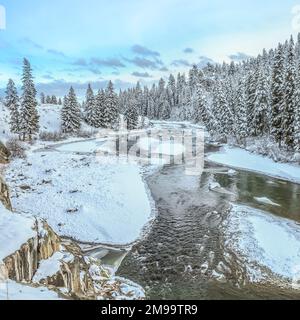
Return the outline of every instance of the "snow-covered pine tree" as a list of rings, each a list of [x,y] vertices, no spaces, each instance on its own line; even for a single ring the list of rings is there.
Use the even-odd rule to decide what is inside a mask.
[[[19,118],[19,106],[20,104],[18,95],[16,87],[12,79],[9,79],[6,90],[5,105],[8,108],[10,112],[10,118],[9,122],[10,126],[10,131],[13,133],[18,134],[20,129],[19,127],[19,123],[20,119]]]
[[[42,92],[40,95],[40,100],[41,104],[45,104],[46,102],[45,94]]]
[[[52,100],[50,96],[48,94],[46,98],[46,103],[49,104],[51,104]]]
[[[22,89],[23,93],[22,93],[20,113],[19,129],[23,136],[23,141],[27,136],[31,140],[33,135],[38,133],[39,129],[39,117],[37,109],[36,91],[33,80],[32,70],[29,61],[25,58],[23,63],[23,67],[22,84],[23,82]]]
[[[300,72],[298,72],[296,78],[296,83],[294,95],[295,112],[294,131],[294,149],[298,154],[299,162],[300,160]]]
[[[254,101],[253,116],[253,123],[254,127],[253,128],[254,136],[261,136],[268,133],[269,128],[268,119],[269,99],[266,76],[261,66],[259,73],[257,84],[256,92]]]
[[[67,133],[75,133],[79,131],[81,126],[81,113],[80,109],[74,89],[71,86],[68,96],[64,98],[64,102],[63,107],[61,112],[62,126],[62,132]]]
[[[55,105],[59,104],[57,102],[57,99],[55,95],[52,95],[51,100],[51,104]]]
[[[259,68],[256,61],[251,61],[250,68],[250,70],[247,77],[246,84],[245,98],[246,100],[247,120],[247,124],[249,129],[249,133],[250,135],[254,135],[255,134],[254,129],[254,111],[256,92],[257,85],[259,73]]]
[[[218,88],[215,95],[215,101],[214,110],[216,118],[218,122],[218,129],[219,133],[225,136],[227,136],[231,134],[233,134],[233,115],[229,108],[228,104],[224,90],[224,87],[222,83],[219,83],[217,87],[219,87]]]
[[[169,103],[172,110],[176,105],[176,96],[177,98],[176,82],[175,77],[171,74],[169,78],[169,79],[167,87],[167,94],[169,101]]]
[[[107,128],[108,118],[106,118],[107,114],[105,111],[105,93],[103,90],[99,90],[95,98],[95,112],[96,116],[95,127],[98,128]]]
[[[92,89],[90,84],[88,84],[88,89],[87,87],[85,106],[84,115],[85,121],[91,126],[96,127],[98,126],[97,111],[96,113],[95,100],[94,93]]]
[[[139,118],[138,109],[139,106],[137,101],[135,97],[133,96],[129,101],[124,115],[124,119],[128,130],[133,130],[138,128],[138,122]]]
[[[283,127],[282,129],[283,120],[282,113],[284,109],[285,100],[284,85],[284,50],[282,44],[279,44],[274,57],[274,61],[272,73],[271,98],[271,132],[277,143],[278,143],[280,147],[283,139]]]
[[[193,120],[197,123],[202,123],[205,125],[207,125],[207,116],[206,111],[207,103],[204,90],[203,91],[203,87],[199,82],[197,85],[197,100],[195,104],[194,109]]]
[[[295,80],[296,82],[296,70],[295,51],[293,38],[291,38],[289,44],[287,55],[286,63],[285,84],[285,100],[282,118],[282,122],[283,138],[284,142],[288,149],[294,149],[294,132],[295,110],[295,102],[294,98],[296,87]]]
[[[105,126],[111,128],[117,128],[119,120],[119,112],[118,101],[118,97],[114,91],[114,87],[112,82],[110,80],[107,87],[107,88],[105,92],[105,102],[104,115],[104,119],[106,123]]]
[[[237,139],[239,143],[243,143],[245,146],[245,139],[248,135],[249,130],[248,126],[247,115],[247,107],[245,95],[245,83],[243,79],[244,78],[242,78],[239,83],[235,101],[235,111],[236,109],[234,124],[234,132]]]
[[[58,105],[62,105],[62,101],[60,97],[58,100]]]

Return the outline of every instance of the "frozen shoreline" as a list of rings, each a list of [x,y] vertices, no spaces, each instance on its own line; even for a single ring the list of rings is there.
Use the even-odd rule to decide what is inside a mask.
[[[293,182],[300,184],[300,166],[295,165],[286,163],[275,163],[272,159],[259,155],[251,153],[243,149],[238,148],[234,147],[225,146],[218,152],[208,155],[206,159],[211,162],[212,162],[238,169],[256,172],[262,174],[281,179]]]

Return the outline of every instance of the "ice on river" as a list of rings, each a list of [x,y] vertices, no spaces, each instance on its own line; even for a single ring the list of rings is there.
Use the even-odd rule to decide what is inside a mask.
[[[221,164],[236,168],[257,172],[282,179],[296,182],[300,184],[300,166],[284,163],[275,163],[272,159],[255,154],[253,154],[245,150],[238,148],[233,148],[226,146],[219,152],[214,153],[209,155],[207,158],[210,161]]]
[[[266,268],[281,277],[287,278],[291,281],[300,278],[300,225],[293,221],[279,217],[273,215],[263,211],[245,206],[237,205],[233,205],[226,224],[226,246],[240,255],[252,276],[257,277],[257,269],[253,266],[258,266]],[[263,280],[259,278],[255,280]]]

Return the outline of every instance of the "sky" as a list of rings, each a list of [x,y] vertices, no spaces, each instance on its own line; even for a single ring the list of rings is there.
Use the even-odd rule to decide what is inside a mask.
[[[201,65],[209,61],[222,62],[238,61],[259,54],[263,48],[269,49],[300,31],[295,21],[300,10],[300,0],[225,0],[68,0],[0,0],[0,88],[4,87],[10,77],[19,85],[21,73],[23,56],[31,61],[38,89],[50,94],[64,95],[71,84],[82,92],[90,81],[95,89],[105,86],[108,80],[113,80],[117,89],[131,86],[139,80],[144,84],[150,84],[162,77],[167,78],[170,73],[185,72],[195,63]],[[6,28],[1,30],[1,9],[5,8]]]

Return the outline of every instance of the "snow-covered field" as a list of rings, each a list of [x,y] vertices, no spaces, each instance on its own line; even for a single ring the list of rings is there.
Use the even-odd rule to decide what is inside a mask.
[[[245,150],[238,148],[233,148],[226,146],[219,152],[211,154],[207,157],[207,160],[217,163],[232,167],[256,172],[268,175],[273,177],[280,178],[286,180],[295,182],[300,183],[300,166],[290,164],[286,163],[275,163],[272,159],[255,154],[253,154]]]
[[[133,164],[119,163],[106,159],[102,163],[101,158],[91,155],[82,155],[58,152],[35,152],[28,155],[26,160],[14,160],[7,170],[6,179],[12,190],[12,202],[15,210],[44,218],[58,234],[76,239],[83,242],[89,242],[119,244],[126,244],[134,242],[140,235],[142,230],[152,216],[152,212],[147,192],[138,166]]]
[[[20,284],[10,280],[6,282],[1,284],[0,285],[0,300],[37,300],[64,300],[60,298],[56,292],[52,291],[45,287],[33,287],[26,285]]]
[[[296,283],[300,278],[300,225],[294,221],[275,216],[266,212],[245,206],[237,205],[233,205],[229,218],[226,222],[226,246],[235,251],[243,260],[249,273],[250,278],[254,281],[262,281],[271,272],[279,276],[287,279],[292,286],[294,281]]]

